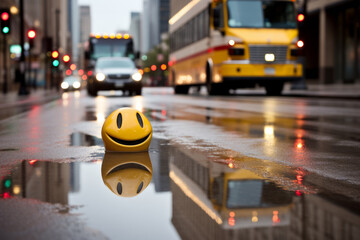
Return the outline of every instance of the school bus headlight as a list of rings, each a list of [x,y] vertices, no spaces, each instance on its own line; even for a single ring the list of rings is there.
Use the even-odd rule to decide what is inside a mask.
[[[142,75],[138,72],[136,74],[135,72],[132,76],[132,79],[135,81],[140,81],[142,79]]]
[[[271,53],[267,53],[266,55],[265,53],[265,61],[267,62],[271,62],[275,61],[275,55]]]
[[[231,46],[234,46],[236,42],[234,41],[236,40],[229,40],[228,44]]]
[[[101,73],[97,73],[96,75],[96,79],[99,81],[104,81],[106,77],[105,74]]]

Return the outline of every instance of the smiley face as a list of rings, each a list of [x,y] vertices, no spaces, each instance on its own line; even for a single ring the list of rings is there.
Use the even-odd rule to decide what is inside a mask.
[[[147,151],[149,147],[151,141],[152,135],[152,127],[149,121],[142,113],[135,109],[129,108],[120,108],[111,113],[106,119],[102,128],[102,137],[105,147],[106,151],[121,152],[136,152]]]
[[[118,196],[123,197],[133,197],[138,195],[144,191],[151,181],[153,172],[150,157],[148,152],[128,153],[106,152],[102,163],[101,172],[104,183],[112,192]]]

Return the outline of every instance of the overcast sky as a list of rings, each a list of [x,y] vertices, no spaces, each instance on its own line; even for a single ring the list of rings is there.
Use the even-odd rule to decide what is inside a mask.
[[[130,12],[141,12],[143,0],[78,0],[78,5],[90,5],[91,10],[92,26],[92,33],[107,34],[114,33],[118,30],[128,30],[130,23]]]

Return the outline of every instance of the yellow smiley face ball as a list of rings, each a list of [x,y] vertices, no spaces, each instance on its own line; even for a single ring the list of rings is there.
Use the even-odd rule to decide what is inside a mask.
[[[148,119],[142,113],[135,109],[129,108],[120,108],[111,113],[107,118],[104,123],[102,129],[102,137],[106,151],[117,152],[136,152],[147,151],[149,147],[151,141],[152,135],[152,127]]]

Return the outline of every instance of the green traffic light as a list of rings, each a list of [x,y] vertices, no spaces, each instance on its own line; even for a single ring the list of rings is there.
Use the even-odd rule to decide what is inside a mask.
[[[11,186],[11,181],[12,180],[9,179],[5,180],[4,186],[7,188],[10,188]]]
[[[54,67],[58,67],[60,63],[58,60],[54,60],[52,64],[53,64]]]
[[[9,27],[4,27],[2,30],[3,33],[5,34],[9,33],[10,30]]]

